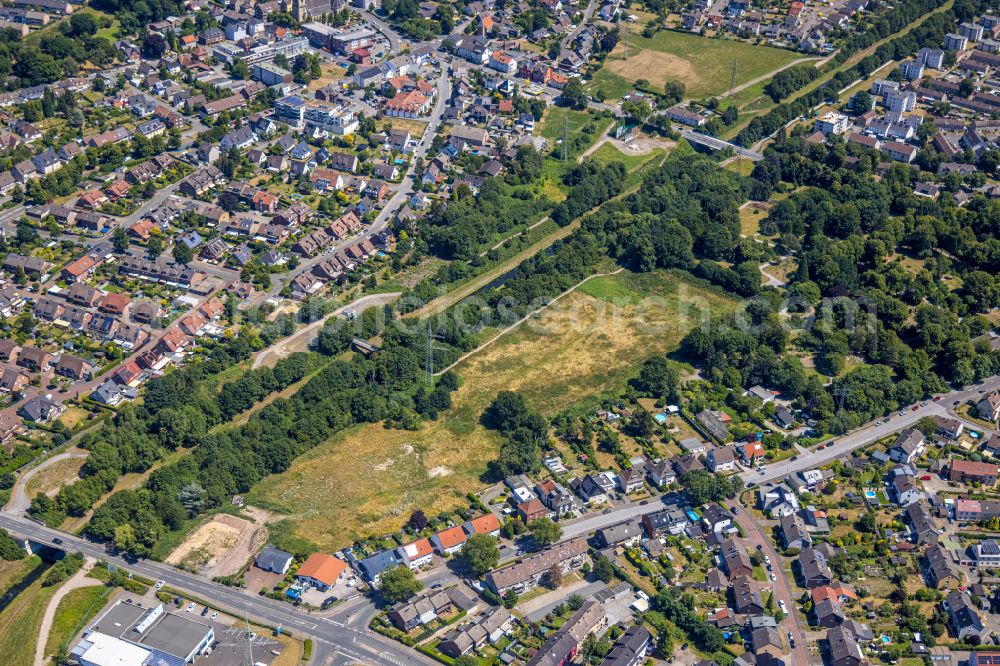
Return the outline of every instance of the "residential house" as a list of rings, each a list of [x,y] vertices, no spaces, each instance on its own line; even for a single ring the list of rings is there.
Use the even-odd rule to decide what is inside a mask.
[[[949,622],[958,640],[964,643],[979,643],[988,632],[985,628],[981,618],[971,600],[970,596],[963,591],[956,590],[947,595],[942,602],[942,607],[949,616]]]
[[[460,551],[467,539],[467,535],[460,525],[440,531],[430,538],[431,545],[437,553],[442,556],[450,555]]]
[[[994,391],[980,400],[976,406],[976,410],[979,417],[992,422],[997,422],[1000,418],[1000,392]]]
[[[65,409],[60,403],[55,402],[46,396],[37,396],[24,403],[18,410],[18,414],[24,419],[29,421],[43,423],[52,421],[62,414]]]
[[[586,538],[581,536],[558,543],[517,563],[496,570],[486,575],[486,585],[497,594],[502,595],[512,589],[520,594],[536,586],[553,566],[557,566],[565,573],[579,568],[585,562],[588,549]]]
[[[804,521],[798,514],[792,513],[781,517],[779,523],[783,544],[786,549],[797,549],[801,550],[812,546],[812,540]]]
[[[397,554],[402,562],[411,569],[416,570],[430,564],[433,558],[433,554],[434,550],[429,539],[423,538],[403,545],[396,549]]]
[[[294,559],[292,555],[269,544],[256,556],[254,564],[262,570],[283,575],[287,573]]]
[[[826,638],[831,666],[863,666],[867,661],[861,648],[850,629],[842,625],[829,629]]]
[[[69,354],[63,353],[55,366],[55,373],[61,376],[74,380],[81,380],[89,377],[92,369],[91,365],[83,359]]]
[[[299,567],[295,577],[297,582],[313,587],[322,591],[326,591],[335,585],[341,578],[347,569],[347,563],[331,555],[323,553],[314,553]]]
[[[574,658],[587,636],[591,634],[598,635],[602,632],[607,623],[604,607],[600,602],[591,600],[587,602],[578,610],[555,632],[550,636],[534,656],[527,662],[527,666],[562,666],[570,662]]]
[[[736,469],[736,454],[733,446],[723,446],[715,448],[708,452],[706,459],[708,469],[715,473],[719,473],[733,471]]]
[[[991,488],[996,484],[999,467],[993,463],[981,462],[952,458],[949,464],[949,472],[948,477],[950,481],[964,483],[978,483]]]
[[[804,587],[810,588],[829,585],[833,579],[832,573],[825,557],[822,552],[809,546],[801,551],[798,558],[799,569]]]
[[[922,453],[925,441],[922,433],[913,427],[905,430],[898,436],[889,450],[889,456],[892,461],[902,464],[911,464]]]
[[[597,543],[603,548],[615,547],[620,545],[625,546],[633,545],[641,540],[643,531],[640,521],[633,519],[605,528],[598,530],[596,537]]]
[[[929,583],[937,589],[956,589],[963,581],[963,575],[955,563],[951,552],[939,543],[934,542],[925,549],[924,553],[925,571]]]
[[[721,544],[720,551],[720,558],[726,572],[731,580],[741,576],[752,576],[753,565],[747,552],[743,545],[731,538],[726,540]]]

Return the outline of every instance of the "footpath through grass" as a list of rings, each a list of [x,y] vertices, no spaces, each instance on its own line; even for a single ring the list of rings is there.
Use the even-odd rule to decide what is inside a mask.
[[[265,479],[246,497],[250,503],[288,515],[274,539],[280,542],[281,536],[308,541],[322,549],[340,548],[363,536],[388,533],[398,529],[415,508],[434,514],[467,505],[466,494],[483,489],[482,476],[499,447],[499,437],[478,423],[483,410],[501,389],[521,391],[530,406],[549,416],[622,389],[641,361],[653,353],[673,351],[689,328],[701,320],[701,313],[729,311],[736,307],[735,300],[682,273],[660,271],[637,275],[626,271],[610,277],[595,278],[454,367],[462,382],[453,396],[453,407],[434,421],[422,423],[416,431],[390,430],[379,424],[360,425],[338,435],[296,459],[287,472]]]
[[[45,649],[45,655],[58,655],[64,650],[69,650],[69,643],[102,608],[114,589],[103,584],[76,589],[69,592],[61,599],[57,607],[49,633]]]

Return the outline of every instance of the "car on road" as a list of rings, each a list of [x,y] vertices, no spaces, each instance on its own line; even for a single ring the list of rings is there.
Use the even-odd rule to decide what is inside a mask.
[[[775,581],[776,579],[776,575],[772,572],[769,577],[771,581]]]
[[[765,559],[764,557],[765,564],[771,564],[771,560],[770,560],[769,556],[765,556]]]
[[[607,508],[602,511],[602,514],[608,514],[612,512],[612,510],[611,508]]]
[[[788,614],[787,608],[785,603],[784,600],[779,600],[779,607],[782,612],[786,615]]]
[[[442,584],[440,583],[436,583],[432,585],[431,584],[431,589],[438,589],[442,587]]]
[[[185,608],[186,612],[190,612],[194,610],[196,606],[196,604],[192,602]]]
[[[931,480],[932,477],[929,475],[925,475],[920,477],[920,480],[924,481],[928,481]]]
[[[63,543],[63,541],[62,539],[57,537],[58,538],[53,538],[53,543],[59,545]]]
[[[941,400],[941,396],[936,396],[931,399],[935,402],[937,402]]]
[[[731,506],[731,511],[734,515],[738,515],[739,511],[738,512],[738,507],[734,506],[732,508]]]
[[[761,544],[757,544],[756,546],[756,550],[761,551],[763,551],[763,547]]]
[[[210,617],[210,620],[214,621],[217,620],[217,619],[219,615],[218,611],[214,611]]]
[[[911,410],[912,412],[918,411],[919,407],[919,405],[914,405]]]
[[[155,584],[155,590],[159,590],[165,585],[165,581],[161,580]]]

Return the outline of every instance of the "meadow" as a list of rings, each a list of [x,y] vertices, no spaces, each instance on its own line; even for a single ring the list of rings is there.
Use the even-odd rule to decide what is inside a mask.
[[[387,533],[399,528],[416,508],[429,515],[467,505],[466,495],[485,487],[484,475],[499,446],[499,437],[478,423],[483,410],[500,390],[518,390],[532,407],[549,417],[571,407],[595,403],[600,397],[621,390],[639,363],[653,353],[675,350],[684,334],[700,319],[699,310],[718,312],[734,309],[735,301],[682,274],[660,271],[643,274],[623,272],[607,277],[596,277],[454,367],[462,382],[453,396],[453,406],[437,420],[423,423],[417,431],[388,430],[380,424],[360,425],[324,443],[297,459],[287,472],[266,479],[252,491],[247,501],[288,516],[283,530],[320,548],[333,549],[348,545],[359,537]]]

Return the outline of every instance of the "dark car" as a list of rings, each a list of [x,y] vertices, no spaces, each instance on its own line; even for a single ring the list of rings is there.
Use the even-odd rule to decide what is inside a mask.
[[[332,596],[323,600],[321,605],[321,609],[325,609],[337,602],[337,596]]]
[[[53,543],[58,545],[63,543],[63,540],[60,538],[53,538]]]

